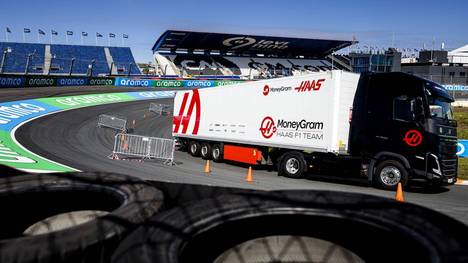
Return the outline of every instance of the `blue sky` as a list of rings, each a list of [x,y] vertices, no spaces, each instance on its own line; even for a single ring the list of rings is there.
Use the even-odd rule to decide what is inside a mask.
[[[47,1],[41,0],[0,0],[1,8],[0,25],[1,29],[0,40],[5,40],[5,26],[11,28],[10,40],[22,42],[22,32],[24,27],[30,28],[32,32],[27,38],[27,42],[37,42],[37,29],[45,30],[47,35],[41,38],[41,42],[50,42],[50,29],[58,31],[60,35],[53,42],[65,43],[65,32],[69,30],[74,31],[75,35],[69,38],[69,43],[80,44],[80,32],[85,31],[89,33],[84,43],[94,45],[96,31],[106,36],[98,41],[100,45],[107,45],[107,35],[111,32],[118,36],[110,44],[121,45],[121,34],[129,34],[126,45],[131,47],[138,63],[151,61],[151,48],[158,36],[167,29],[179,29],[222,32],[245,33],[264,35],[352,39],[354,35],[362,46],[366,45],[384,48],[390,46],[394,40],[395,46],[402,48],[421,48],[424,43],[430,48],[434,38],[436,47],[440,47],[440,42],[445,42],[446,49],[453,49],[468,43],[468,1],[419,1],[374,1],[370,0],[354,1],[325,1],[303,0],[275,1],[253,0],[209,1],[169,0],[164,1],[132,0],[93,1],[87,0],[51,0]]]

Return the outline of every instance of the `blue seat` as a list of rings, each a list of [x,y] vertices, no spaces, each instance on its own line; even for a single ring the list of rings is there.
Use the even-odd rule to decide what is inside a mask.
[[[128,74],[130,69],[130,74],[134,75],[137,74],[141,74],[141,73],[135,61],[131,51],[130,48],[126,47],[109,47],[109,50],[114,62],[114,66],[117,68],[118,74]],[[132,64],[131,66],[129,65]]]
[[[72,74],[77,75],[83,75],[88,73],[88,70],[91,64],[93,64],[93,75],[104,74],[109,74],[109,68],[103,47],[74,45],[51,45],[51,53],[53,57],[51,65],[51,74],[62,73],[69,73],[72,61],[74,59]]]
[[[109,74],[110,70],[103,46],[64,45],[60,44],[54,44],[50,46],[50,53],[52,54],[50,74],[69,74],[71,67],[73,75],[86,75],[89,71],[90,65],[93,64],[93,76],[104,74]],[[28,73],[43,74],[45,61],[45,48],[46,44],[39,44],[4,42],[0,42],[0,56],[3,56],[3,51],[7,49],[12,51],[6,55],[3,70],[4,73],[25,73],[27,62],[29,56]],[[110,47],[109,50],[119,74],[128,74],[130,69],[130,74],[142,74],[136,64],[130,48],[126,47]],[[71,66],[73,59],[73,67]]]
[[[12,51],[6,54],[4,64],[3,73],[24,73],[26,70],[27,61],[29,56],[29,60],[28,73],[36,73],[40,74],[43,73],[45,46],[44,44],[17,43],[12,42],[0,42],[0,48],[2,58],[3,56],[3,52],[8,49]]]

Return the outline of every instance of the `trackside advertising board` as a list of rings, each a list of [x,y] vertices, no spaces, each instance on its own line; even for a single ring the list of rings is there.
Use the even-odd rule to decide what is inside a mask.
[[[53,76],[31,75],[26,76],[8,75],[0,75],[0,87],[37,87],[60,86],[110,86],[115,84],[115,78],[97,77],[88,78],[90,77]]]
[[[458,141],[457,150],[457,155],[462,158],[468,158],[468,140],[460,140]]]
[[[227,86],[214,89],[197,89],[190,91],[178,92],[175,99],[173,132],[174,136],[247,144],[327,152],[346,152],[348,148],[349,124],[349,117],[359,78],[358,74],[351,73],[335,70],[327,72],[317,73],[301,76],[267,80]]]
[[[174,97],[175,91],[143,91],[141,92],[111,93],[47,98],[34,99],[0,103],[0,163],[6,165],[27,171],[38,172],[52,172],[75,171],[73,168],[53,162],[35,154],[26,149],[17,142],[14,135],[14,131],[24,123],[32,119],[63,110],[114,103],[132,101]]]
[[[161,80],[143,79],[121,78],[115,78],[115,86],[141,87],[147,87],[178,88],[182,87],[191,88],[204,88],[242,83],[244,81],[234,80]]]

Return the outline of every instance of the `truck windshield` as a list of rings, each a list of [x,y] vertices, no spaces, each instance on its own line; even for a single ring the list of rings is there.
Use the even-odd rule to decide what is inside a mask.
[[[453,119],[453,116],[451,104],[448,100],[442,97],[429,97],[429,105],[431,114],[431,118],[432,117],[447,119]]]

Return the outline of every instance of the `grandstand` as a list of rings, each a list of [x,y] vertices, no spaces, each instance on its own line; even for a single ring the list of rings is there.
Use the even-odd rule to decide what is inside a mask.
[[[234,76],[251,79],[295,75],[306,73],[329,70],[333,68],[350,70],[349,57],[333,55],[333,53],[352,44],[353,41],[314,39],[245,35],[233,34],[213,33],[167,30],[157,41],[152,48],[158,73],[162,75],[211,77],[228,76]]]
[[[141,74],[129,47],[111,47],[55,44],[41,44],[0,42],[0,49],[2,56],[0,62],[0,73],[17,74],[67,75],[86,75],[90,76],[109,75],[137,75]]]

